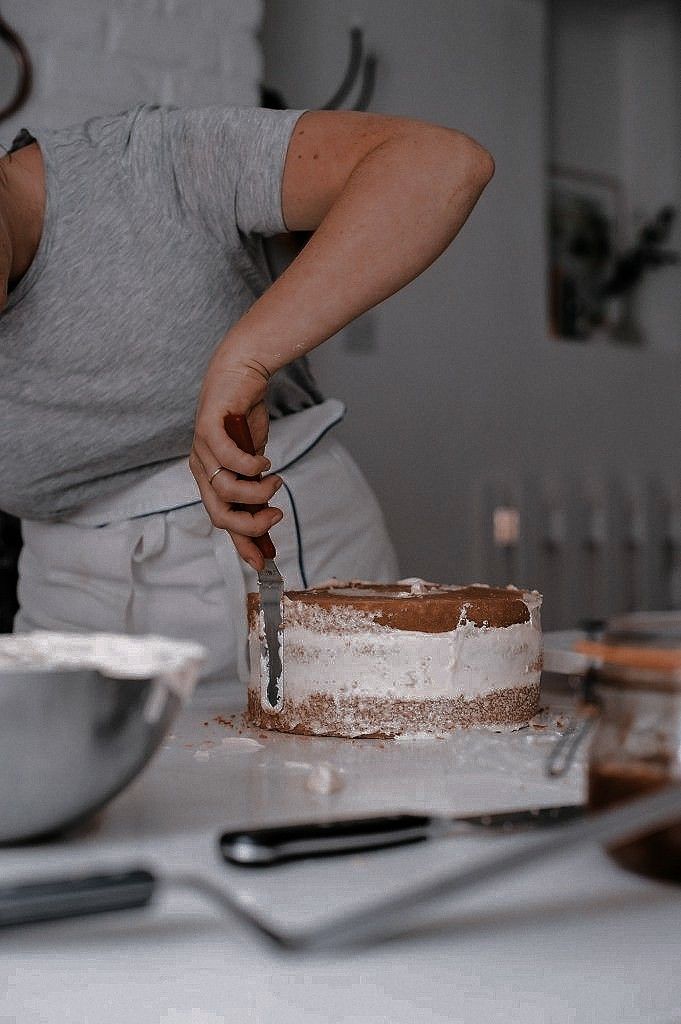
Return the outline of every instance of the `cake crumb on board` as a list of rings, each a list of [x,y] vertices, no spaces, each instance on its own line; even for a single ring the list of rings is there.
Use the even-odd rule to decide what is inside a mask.
[[[321,795],[329,795],[343,789],[345,785],[345,781],[341,773],[331,765],[325,762],[312,766],[305,782],[305,788],[311,792]]]

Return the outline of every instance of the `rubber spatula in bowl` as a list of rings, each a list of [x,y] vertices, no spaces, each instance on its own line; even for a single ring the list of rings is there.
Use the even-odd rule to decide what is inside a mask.
[[[258,581],[262,626],[260,633],[260,684],[261,706],[266,712],[277,713],[282,710],[284,699],[284,677],[282,627],[283,578],[275,563],[276,549],[268,533],[254,539],[265,560],[264,568],[258,572]],[[224,420],[226,433],[242,451],[252,455],[256,454],[246,415],[228,414]],[[255,505],[234,503],[234,508],[254,513],[266,507],[266,503]],[[238,478],[259,480],[260,476],[252,478],[242,476]]]

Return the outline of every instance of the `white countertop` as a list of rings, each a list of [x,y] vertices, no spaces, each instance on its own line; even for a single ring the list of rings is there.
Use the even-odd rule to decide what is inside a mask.
[[[588,849],[527,871],[513,879],[425,911],[406,938],[375,947],[301,957],[277,952],[194,893],[164,890],[151,909],[0,932],[0,1022],[24,1024],[214,1024],[218,1022],[410,1024],[417,1022],[633,1024],[677,1024],[681,1019],[681,889],[649,882],[621,871],[598,849]],[[369,854],[305,862],[254,872],[225,865],[218,857],[216,839],[221,830],[243,824],[395,810],[459,812],[577,801],[582,797],[582,767],[577,763],[566,779],[551,782],[542,775],[543,760],[555,735],[556,705],[546,717],[549,728],[508,734],[467,732],[446,739],[401,742],[316,739],[262,733],[215,721],[240,709],[227,687],[203,689],[145,772],[84,834],[58,843],[0,851],[2,877],[11,881],[59,873],[148,865],[160,873],[190,869],[218,882],[280,924],[299,925],[397,889],[522,839],[454,838]],[[343,789],[325,797],[305,787],[312,766],[325,761],[342,774]]]

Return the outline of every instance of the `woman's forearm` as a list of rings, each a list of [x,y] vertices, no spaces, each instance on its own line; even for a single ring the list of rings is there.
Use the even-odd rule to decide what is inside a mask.
[[[269,508],[252,515],[233,507],[235,503],[256,504],[269,501],[279,481],[276,477],[249,483],[238,476],[254,477],[268,468],[264,459],[243,454],[224,433],[225,413],[247,413],[256,450],[263,450],[268,435],[264,399],[270,375],[328,338],[350,321],[402,287],[432,263],[459,231],[493,172],[492,160],[483,148],[459,133],[429,125],[338,113],[312,112],[298,139],[291,174],[284,173],[284,209],[292,228],[316,228],[314,235],[296,259],[226,335],[212,356],[199,397],[190,466],[213,524],[229,531],[241,556],[258,570],[264,559],[253,539],[272,527],[281,513]]]
[[[268,375],[326,340],[349,322],[412,280],[440,255],[460,230],[493,172],[493,160],[483,148],[461,133],[428,125],[418,125],[379,144],[358,163],[307,245],[280,277],[229,332],[215,354],[214,361],[249,366]]]

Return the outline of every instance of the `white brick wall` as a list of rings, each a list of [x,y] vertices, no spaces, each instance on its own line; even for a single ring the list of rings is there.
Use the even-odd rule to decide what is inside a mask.
[[[34,65],[34,91],[28,102],[14,117],[0,125],[0,141],[7,146],[20,126],[58,126],[82,120],[94,114],[116,112],[142,101],[172,103],[182,106],[197,106],[221,103],[243,105],[258,103],[263,60],[257,36],[262,16],[263,0],[3,0],[3,17],[23,36]]]

